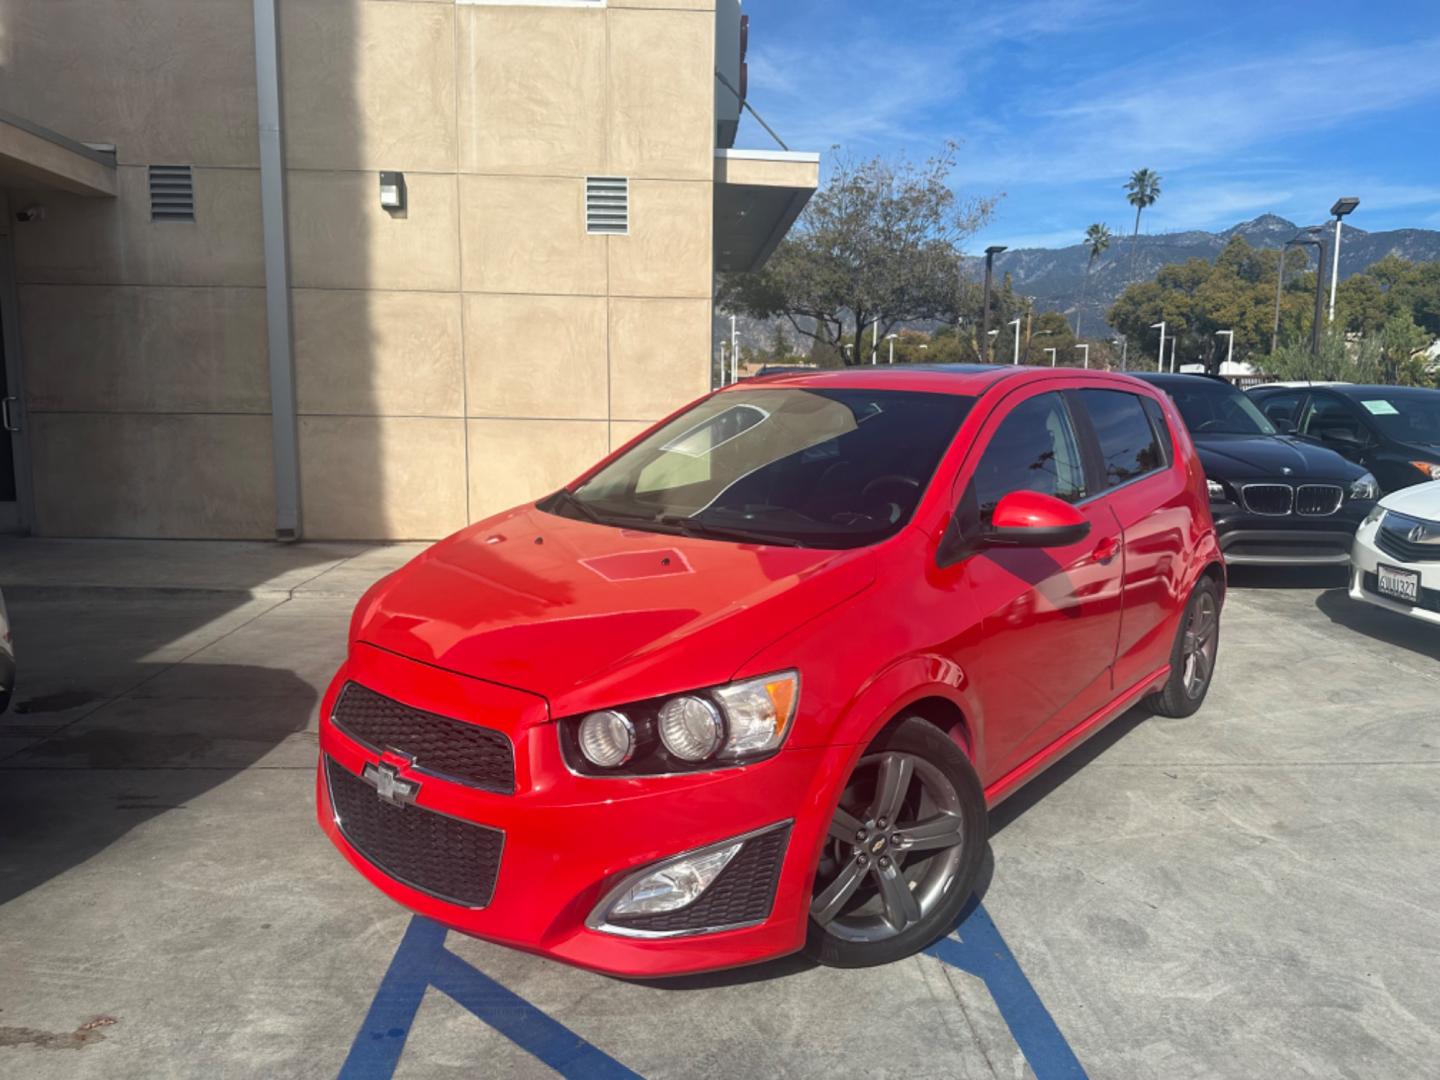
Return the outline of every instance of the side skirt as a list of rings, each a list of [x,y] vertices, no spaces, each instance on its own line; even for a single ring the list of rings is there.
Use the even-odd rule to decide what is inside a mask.
[[[984,794],[988,806],[992,808],[1050,765],[1100,731],[1110,722],[1124,713],[1153,690],[1163,685],[1171,671],[1168,663],[1138,682],[1112,703],[1083,721],[987,787]]]

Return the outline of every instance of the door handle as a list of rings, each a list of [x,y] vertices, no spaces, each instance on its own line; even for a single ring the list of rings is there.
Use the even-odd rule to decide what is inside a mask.
[[[1108,537],[1098,543],[1093,553],[1094,560],[1102,565],[1110,563],[1119,551],[1120,545],[1118,538]]]
[[[12,405],[17,399],[13,396],[0,399],[0,424],[6,432],[19,432],[20,428],[14,420]]]

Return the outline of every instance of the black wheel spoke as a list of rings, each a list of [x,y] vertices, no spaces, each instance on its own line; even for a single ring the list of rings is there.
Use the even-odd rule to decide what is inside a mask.
[[[851,844],[855,843],[858,835],[863,832],[863,823],[842,808],[837,807],[829,828],[829,836],[834,839]]]
[[[943,849],[961,844],[963,832],[963,819],[957,814],[943,813],[912,824],[901,826],[895,830],[892,847],[901,851],[919,851]]]
[[[894,822],[910,786],[914,770],[913,761],[905,754],[889,754],[882,759],[875,799],[872,811],[872,820],[889,824]]]
[[[845,904],[853,895],[866,874],[869,867],[852,858],[841,870],[835,879],[818,895],[814,898],[810,911],[812,918],[820,925],[827,925],[837,916]]]
[[[879,884],[886,920],[897,933],[921,919],[921,911],[907,881],[895,863],[887,860],[888,865],[875,865],[875,875]]]

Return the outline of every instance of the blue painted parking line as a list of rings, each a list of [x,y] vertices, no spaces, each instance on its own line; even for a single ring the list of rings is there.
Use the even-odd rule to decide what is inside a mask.
[[[373,1000],[339,1074],[339,1080],[392,1080],[426,990],[433,986],[483,1022],[563,1076],[603,1080],[640,1080],[637,1074],[446,948],[446,928],[419,915],[412,919]],[[975,902],[953,936],[943,939],[925,951],[940,961],[983,980],[1037,1080],[1085,1080],[1086,1073],[982,904]]]
[[[946,937],[926,950],[929,955],[983,980],[1022,1053],[1038,1080],[1085,1080],[1085,1071],[982,904],[976,902],[958,928],[957,936]]]
[[[390,1080],[394,1074],[425,992],[431,985],[563,1076],[620,1080],[639,1076],[572,1031],[445,948],[446,928],[416,915],[412,919],[340,1071],[338,1080]]]

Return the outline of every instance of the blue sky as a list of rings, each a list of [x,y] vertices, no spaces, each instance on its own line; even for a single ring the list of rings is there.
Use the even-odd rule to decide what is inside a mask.
[[[961,141],[955,187],[965,194],[1004,194],[993,223],[969,245],[1052,246],[1079,242],[1087,224],[1099,220],[1128,235],[1134,219],[1121,187],[1133,169],[1147,165],[1163,175],[1162,196],[1141,221],[1144,233],[1223,228],[1270,211],[1306,225],[1323,219],[1337,195],[1359,195],[1363,204],[1348,221],[1368,231],[1410,226],[1440,229],[1440,0],[1373,0],[1369,3],[1164,0],[745,0],[750,20],[750,101],[794,149],[927,157],[949,137]],[[747,116],[739,145],[774,145]]]

